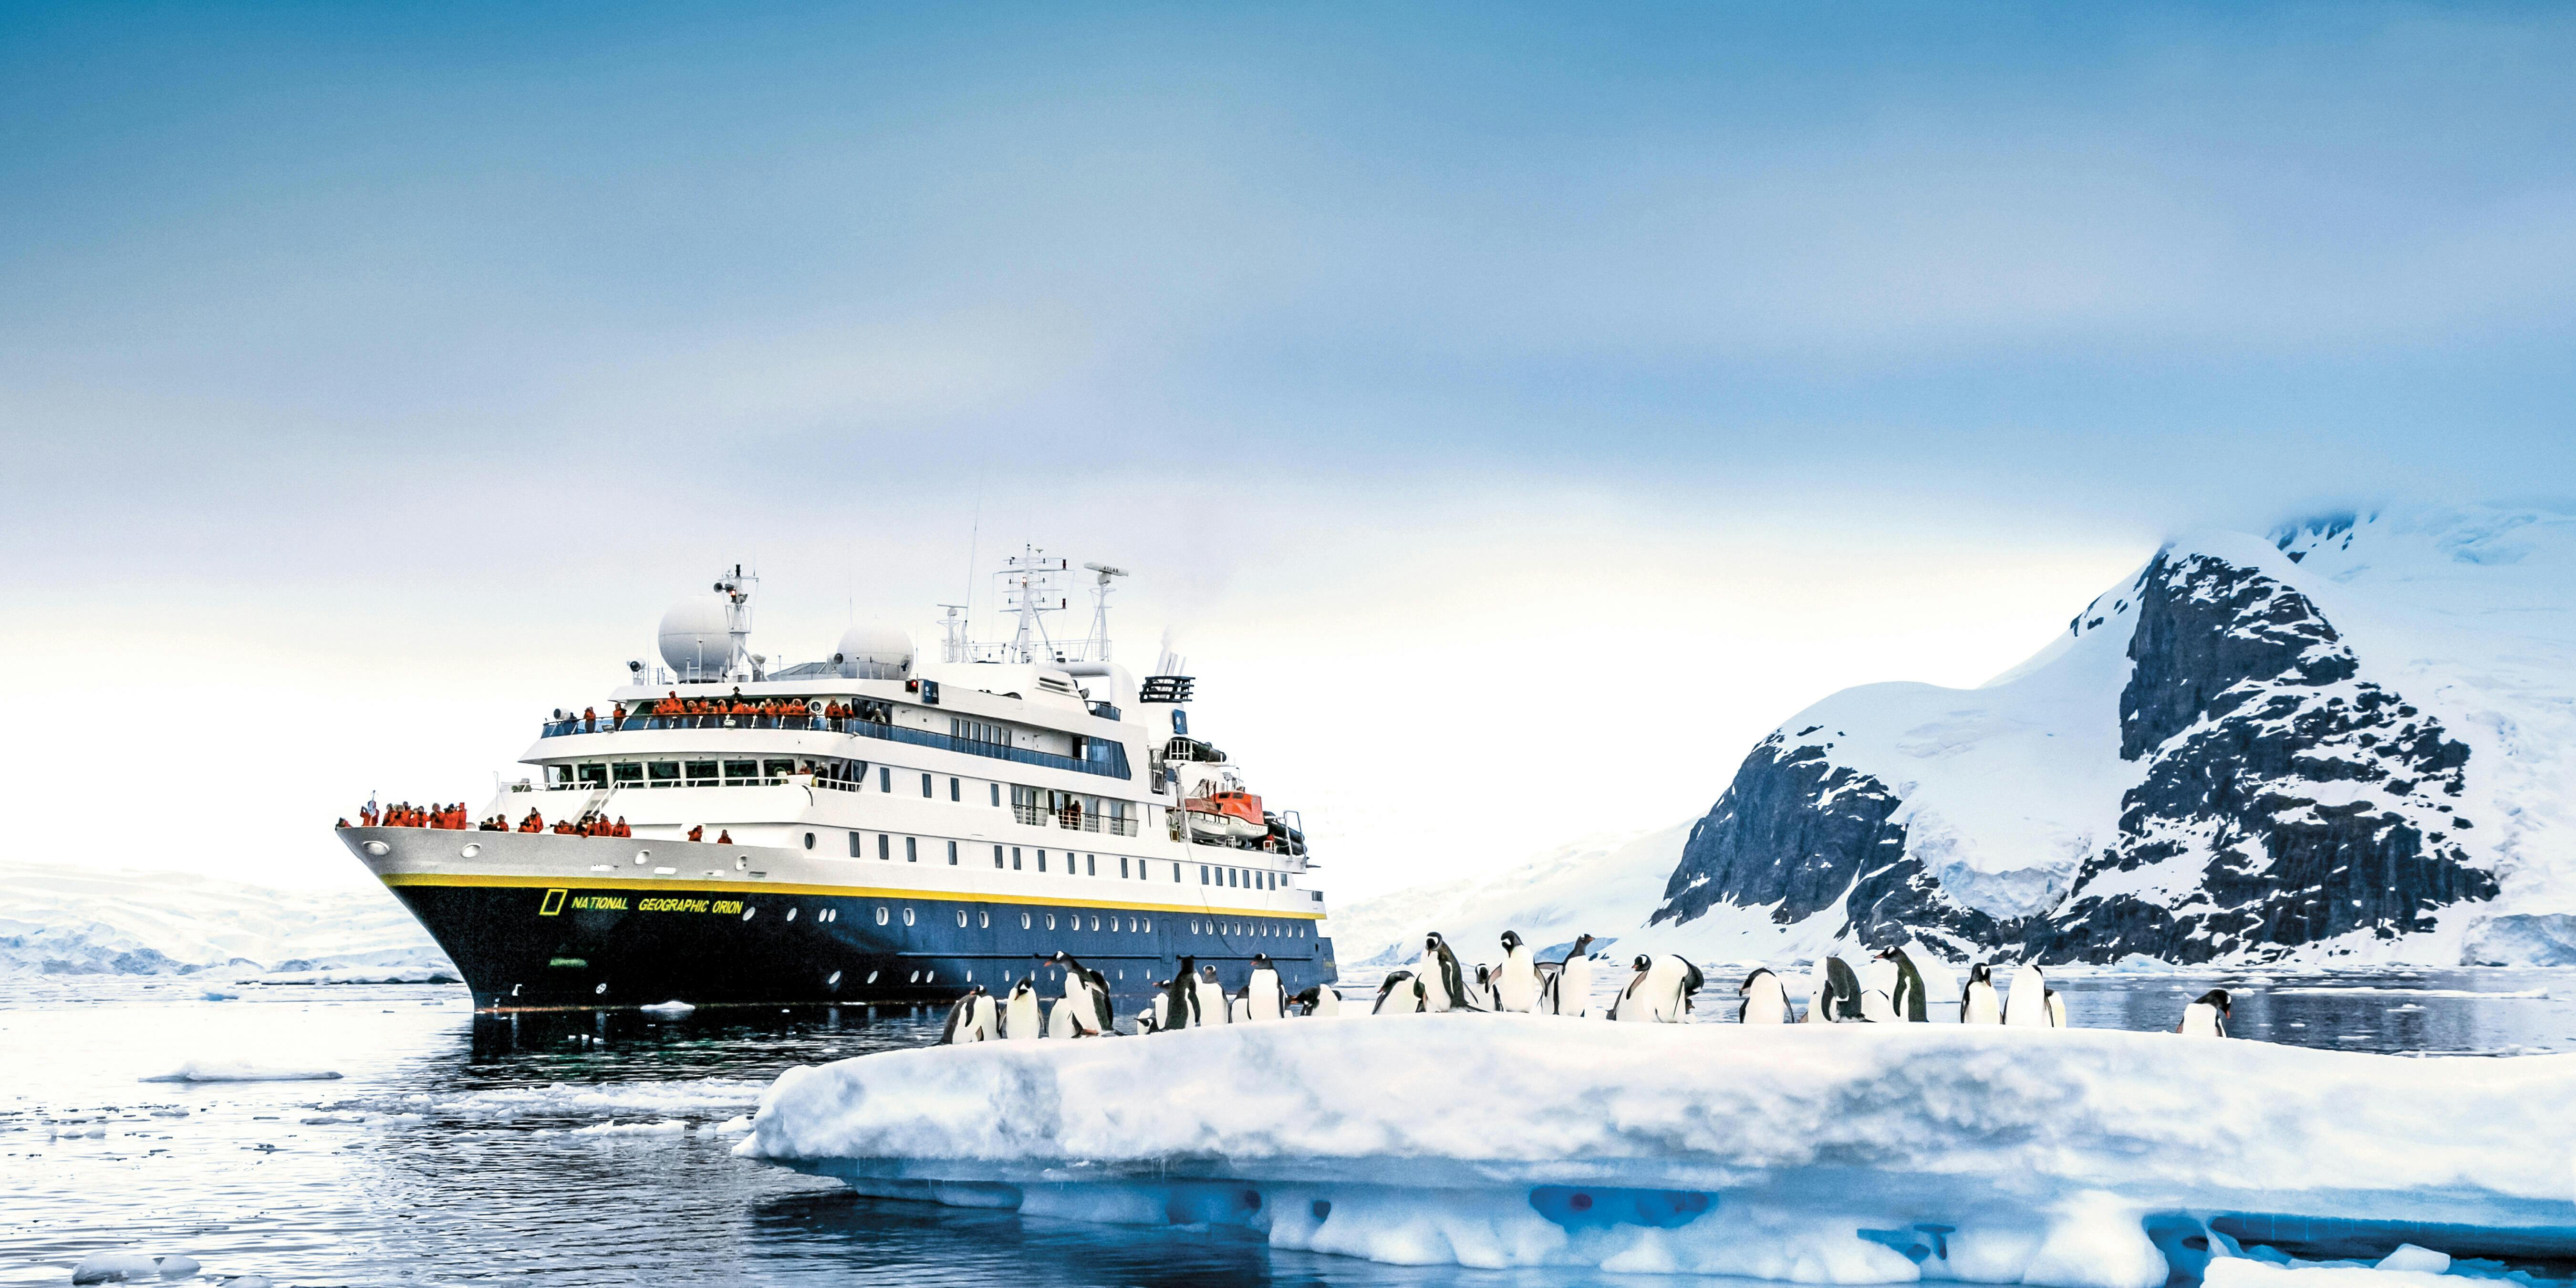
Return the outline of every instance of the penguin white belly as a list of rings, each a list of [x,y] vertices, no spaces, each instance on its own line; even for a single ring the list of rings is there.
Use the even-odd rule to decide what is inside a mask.
[[[1888,993],[1871,987],[1861,993],[1861,1017],[1867,1023],[1903,1023],[1902,1018],[1894,1009]]]
[[[1409,980],[1399,984],[1388,992],[1381,1002],[1377,1013],[1383,1015],[1404,1015],[1421,1013],[1424,1009],[1422,993],[1417,981]]]
[[[1749,1024],[1784,1024],[1789,1022],[1789,1010],[1784,986],[1777,977],[1766,973],[1757,982],[1747,996],[1741,1022]]]
[[[1589,1005],[1593,987],[1592,963],[1588,956],[1577,956],[1568,959],[1563,969],[1559,985],[1559,1015],[1580,1018],[1589,1017]]]
[[[2050,1026],[2062,1029],[2068,1027],[2065,1005],[2062,996],[2053,992],[2046,993],[2046,1010]]]
[[[1150,1006],[1140,1013],[1139,1019],[1148,1020],[1154,1030],[1159,1031],[1169,1026],[1169,999],[1167,994],[1158,991],[1153,998]]]
[[[1047,1008],[1044,1035],[1048,1039],[1070,1039],[1075,1036],[1071,1004],[1062,999]]]
[[[2050,1027],[2052,1023],[2047,1002],[2047,988],[2043,975],[2035,965],[2025,963],[2014,975],[2009,993],[2003,1002],[2003,1023],[2008,1026],[2025,1027]]]
[[[987,994],[975,998],[973,1027],[978,1041],[995,1040],[999,1035],[999,1012],[996,1000]]]
[[[1275,971],[1257,970],[1251,976],[1246,992],[1248,1019],[1256,1021],[1271,1021],[1285,1018],[1282,1000],[1282,989]]]
[[[2001,1022],[2001,1010],[1996,991],[1990,984],[1972,982],[1967,988],[1960,1021],[1967,1024],[1997,1024]]]
[[[2221,1036],[2218,1013],[2215,1007],[2207,1003],[2195,1002],[2187,1006],[2180,1031],[2184,1036],[2215,1037]]]
[[[1231,1021],[1230,1002],[1220,986],[1202,980],[1194,985],[1198,1004],[1200,1023],[1220,1026]]]
[[[1427,1012],[1445,1012],[1454,1008],[1462,1000],[1451,996],[1448,990],[1441,960],[1437,954],[1426,954],[1415,970],[1414,978],[1421,986],[1423,995],[1421,1009]]]
[[[1511,948],[1502,966],[1496,988],[1498,1009],[1526,1013],[1536,1011],[1539,987],[1534,955],[1526,945]]]
[[[1039,1005],[1034,995],[1015,995],[1010,1002],[1005,1019],[1004,1035],[1011,1040],[1034,1040],[1042,1036],[1042,1018]]]
[[[1872,957],[1865,962],[1860,972],[1861,987],[1864,993],[1874,990],[1883,993],[1892,1001],[1897,994],[1901,973],[1895,962],[1889,959]]]
[[[1313,1007],[1312,1015],[1319,1017],[1338,1015],[1340,1008],[1340,999],[1336,990],[1329,986],[1325,986],[1319,989],[1317,999]]]

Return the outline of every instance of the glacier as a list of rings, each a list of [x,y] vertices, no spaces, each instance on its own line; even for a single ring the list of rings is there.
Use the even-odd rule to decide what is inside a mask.
[[[764,1094],[738,1155],[842,1180],[860,1193],[1109,1223],[1242,1226],[1278,1246],[1402,1263],[1721,1274],[1810,1283],[1894,1283],[1932,1279],[2092,1288],[2151,1288],[2265,1244],[2309,1256],[2378,1258],[2409,1242],[2457,1256],[2576,1257],[2576,1123],[2559,1110],[2576,1091],[2576,1057],[2404,1058],[2130,1032],[1929,1025],[1856,1026],[1616,1025],[1507,1014],[1299,1020],[1104,1041],[933,1046],[787,1070]]]

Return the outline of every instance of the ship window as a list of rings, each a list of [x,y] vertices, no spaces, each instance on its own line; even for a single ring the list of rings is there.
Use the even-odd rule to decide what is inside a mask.
[[[952,776],[949,781],[950,798],[952,802],[962,802],[961,787],[961,780]]]
[[[891,774],[890,767],[880,766],[879,785],[879,791],[887,793],[891,793]]]
[[[545,778],[549,787],[561,786],[569,782],[570,767],[555,765],[546,765],[544,769]]]
[[[910,863],[917,862],[917,838],[905,837],[906,862]]]
[[[1003,846],[995,845],[993,855],[995,867],[999,870],[1005,866]]]
[[[795,771],[795,761],[788,759],[771,759],[762,762],[762,776],[774,778],[784,778]],[[729,775],[734,771],[728,768]]]
[[[1176,883],[1182,883],[1184,879],[1182,865],[1175,861],[1172,865],[1172,871],[1173,877]]]
[[[1150,917],[1143,919],[1143,931],[1150,933],[1152,929]]]
[[[1100,918],[1095,915],[1090,918],[1090,928],[1096,932],[1101,929]]]
[[[978,917],[979,928],[989,928],[990,922],[989,911],[979,911],[977,915]]]
[[[803,843],[805,849],[810,850],[814,848],[816,838],[816,834],[810,831],[803,834]]]
[[[1029,929],[1031,926],[1031,918],[1030,914],[1024,911],[1019,918],[1023,929]]]
[[[909,906],[903,909],[903,920],[905,925],[909,927],[915,924],[915,910]]]
[[[925,772],[921,777],[922,796],[929,799],[934,795],[933,786],[933,775]]]
[[[855,831],[847,833],[849,856],[855,858],[863,857],[863,848],[862,835]]]
[[[1085,855],[1085,875],[1097,875],[1096,855]]]
[[[604,784],[607,780],[608,766],[603,763],[577,765],[577,773],[581,782],[591,784]]]
[[[878,906],[875,910],[875,916],[876,924],[885,925],[889,923],[889,909],[883,906]]]
[[[995,807],[999,807],[1002,803],[1000,797],[1000,785],[997,783],[987,784],[990,789],[991,804]]]
[[[1036,851],[1036,871],[1043,872],[1047,871],[1047,858],[1045,850],[1040,849]]]
[[[958,864],[958,843],[953,840],[947,842],[947,862],[953,866]]]
[[[751,779],[759,776],[759,762],[749,760],[723,762],[723,775],[729,779]]]
[[[1047,914],[1045,918],[1046,928],[1051,931],[1055,930],[1057,925],[1057,918],[1055,914]]]
[[[890,837],[885,834],[879,834],[878,841],[878,856],[881,861],[890,861],[891,857],[890,846]]]
[[[1122,855],[1119,861],[1120,865],[1119,875],[1122,879],[1126,878],[1130,875],[1129,868],[1129,859]]]
[[[612,766],[612,777],[615,782],[621,784],[641,783],[643,776],[643,765],[632,762],[620,762]]]
[[[1206,865],[1201,865],[1201,869],[1202,885],[1208,885],[1212,883],[1210,867]]]
[[[1013,870],[1020,870],[1022,866],[1022,852],[1020,847],[1011,847],[1011,866]]]
[[[1195,934],[1199,933],[1199,922],[1195,920],[1190,922],[1190,933]]]
[[[681,776],[680,765],[676,762],[652,762],[647,766],[649,779],[654,786],[675,785]]]
[[[718,778],[718,762],[686,762],[686,775],[693,785],[710,782]]]

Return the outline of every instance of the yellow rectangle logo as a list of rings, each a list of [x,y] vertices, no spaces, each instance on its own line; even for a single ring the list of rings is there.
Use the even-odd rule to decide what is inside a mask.
[[[568,894],[568,889],[557,888],[547,890],[539,911],[539,916],[553,916],[559,914]]]

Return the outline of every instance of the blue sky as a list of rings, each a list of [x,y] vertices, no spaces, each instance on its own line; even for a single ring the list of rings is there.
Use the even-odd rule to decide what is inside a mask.
[[[1443,577],[1486,578],[1539,619],[1577,601],[1614,637],[1626,608],[1584,599],[1584,560],[1534,583],[1532,541],[1652,568],[1781,570],[1785,551],[1837,553],[1796,582],[1819,624],[1883,616],[1891,550],[1933,550],[1994,596],[1964,606],[1993,636],[1954,657],[1890,656],[1881,637],[1816,624],[1850,672],[1798,672],[1777,694],[1708,714],[1727,738],[1655,800],[1711,799],[1747,735],[1839,683],[1998,671],[2165,532],[2393,495],[2514,499],[2564,492],[2575,475],[2576,15],[2545,6],[991,6],[765,6],[756,17],[674,6],[11,6],[0,17],[0,431],[16,468],[0,540],[10,590],[57,613],[13,645],[56,652],[64,616],[94,654],[220,653],[271,631],[310,643],[309,674],[392,693],[423,636],[469,634],[485,656],[624,654],[671,593],[746,552],[823,616],[904,612],[946,595],[969,541],[1055,541],[1162,574],[1161,619],[1256,623],[1265,611],[1327,621],[1399,540]],[[1336,664],[1375,665],[1385,621],[1355,619]]]

